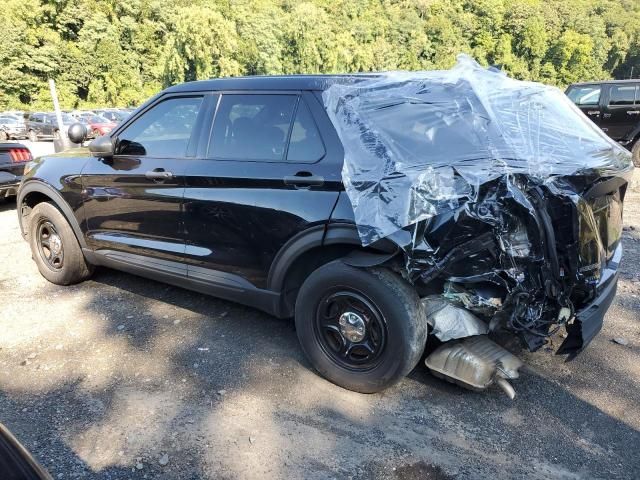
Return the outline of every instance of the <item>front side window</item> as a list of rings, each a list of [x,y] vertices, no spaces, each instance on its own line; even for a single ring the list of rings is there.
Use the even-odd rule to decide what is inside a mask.
[[[122,155],[148,156],[161,158],[185,156],[202,102],[202,97],[178,97],[165,100],[145,112],[130,125],[118,136],[116,149],[116,153]]]
[[[577,105],[581,106],[594,105],[598,105],[599,103],[601,92],[601,87],[592,85],[593,86],[587,86],[573,87],[568,93],[568,97]]]
[[[251,160],[282,161],[284,157],[291,122],[297,99],[297,95],[255,94],[225,94],[221,98],[215,118],[209,152],[209,156],[216,159],[235,160]]]
[[[613,85],[610,90],[610,94],[609,105],[633,105],[634,103],[636,87],[635,85]]]

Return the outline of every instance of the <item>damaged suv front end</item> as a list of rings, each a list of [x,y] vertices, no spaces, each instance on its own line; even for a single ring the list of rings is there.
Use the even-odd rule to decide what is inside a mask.
[[[396,257],[396,268],[418,290],[433,334],[445,344],[426,360],[432,371],[471,388],[481,389],[496,378],[515,378],[519,361],[495,344],[478,342],[477,337],[502,328],[518,335],[531,351],[540,348],[552,334],[565,327],[567,336],[557,352],[573,357],[586,347],[601,328],[604,315],[615,295],[621,248],[623,200],[633,167],[629,153],[602,133],[556,88],[511,79],[500,72],[484,69],[463,55],[453,70],[430,72],[394,72],[353,84],[332,85],[324,94],[324,103],[345,148],[343,178],[363,246],[369,246],[386,237],[397,244],[402,253]],[[485,374],[476,368],[464,373],[472,363],[493,364],[493,369]]]

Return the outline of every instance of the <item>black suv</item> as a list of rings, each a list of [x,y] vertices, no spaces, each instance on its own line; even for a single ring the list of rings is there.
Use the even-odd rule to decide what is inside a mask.
[[[295,317],[297,335],[312,365],[333,383],[362,392],[379,391],[406,375],[420,361],[430,331],[443,341],[482,334],[500,326],[518,334],[531,349],[539,348],[557,323],[569,331],[562,351],[576,354],[596,335],[615,292],[621,250],[622,202],[631,168],[628,154],[585,121],[598,149],[596,161],[611,160],[611,167],[559,178],[558,185],[534,181],[525,174],[491,175],[488,182],[476,188],[463,181],[500,162],[486,160],[491,154],[474,129],[491,127],[473,95],[453,109],[451,99],[471,92],[470,83],[398,82],[397,89],[415,86],[404,101],[387,100],[390,87],[364,89],[362,100],[347,94],[330,109],[324,96],[332,86],[357,85],[376,76],[285,76],[233,78],[193,82],[171,87],[144,104],[108,135],[95,139],[89,147],[37,159],[28,166],[18,197],[20,227],[42,275],[55,284],[70,284],[89,278],[95,266],[106,266],[249,305],[283,318]],[[397,195],[411,192],[413,201],[399,209],[413,212],[416,221],[390,235],[374,239],[357,219],[348,188],[366,191],[357,208],[380,205],[370,216],[388,224],[399,217],[384,210],[384,204],[396,204]],[[343,182],[343,166],[352,165],[358,154],[342,140],[332,116],[355,99],[358,110],[343,116],[354,143],[363,142],[361,166],[349,182]],[[399,170],[390,147],[427,154],[449,177],[420,173],[426,168],[421,158]],[[492,380],[498,362],[493,350],[478,353],[478,344],[461,344],[467,351],[455,354],[464,361],[479,353],[490,377],[471,386],[480,389]],[[451,154],[457,147],[466,149],[459,168],[450,169]],[[576,155],[576,148],[550,148],[549,155]],[[382,166],[381,182],[361,178]],[[426,218],[421,213],[436,205],[440,214]],[[365,129],[364,120],[378,122],[376,129]],[[610,157],[601,152],[602,141],[610,151]],[[384,146],[378,139],[391,137]]]
[[[613,139],[632,151],[634,164],[640,167],[640,80],[618,80],[597,82],[579,83],[571,85],[566,90],[567,95],[589,118]]]

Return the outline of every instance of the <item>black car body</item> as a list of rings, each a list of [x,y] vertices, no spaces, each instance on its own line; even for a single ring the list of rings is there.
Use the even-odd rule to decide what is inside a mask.
[[[0,199],[10,196],[15,196],[23,176],[26,164],[33,159],[28,148],[23,144],[11,142],[0,143]]]
[[[630,150],[634,149],[634,161],[639,167],[640,153],[640,80],[613,80],[610,81],[577,83],[569,86],[566,91],[567,96],[598,126],[613,139]]]
[[[561,350],[572,355],[582,350],[602,327],[603,315],[614,297],[621,254],[622,204],[631,167],[622,149],[603,154],[615,167],[583,169],[581,174],[559,174],[551,185],[523,173],[498,175],[474,188],[474,201],[445,199],[437,210],[386,236],[368,237],[372,223],[358,219],[359,208],[379,202],[390,204],[415,186],[403,182],[410,173],[385,169],[381,178],[349,180],[348,188],[365,191],[373,185],[377,199],[356,206],[345,190],[343,166],[354,166],[353,151],[339,135],[330,117],[356,95],[349,93],[329,108],[324,94],[334,85],[358,85],[377,76],[339,76],[236,77],[173,86],[150,100],[108,135],[95,140],[91,147],[35,160],[29,167],[19,195],[19,222],[43,274],[63,284],[87,277],[93,265],[108,266],[256,307],[279,317],[296,316],[299,337],[315,368],[336,383],[362,392],[377,391],[408,372],[422,355],[428,327],[422,320],[424,303],[436,293],[458,315],[483,316],[492,329],[499,326],[517,333],[531,349],[539,348],[558,323],[570,332]],[[364,152],[375,153],[373,163],[358,173],[375,171],[391,157],[373,131],[363,127],[357,113],[385,124],[384,112],[391,112],[399,104],[382,102],[373,95],[357,103],[362,112],[348,111],[342,118],[357,129],[352,141],[364,141]],[[52,203],[68,223],[81,251],[74,277],[61,275],[62,259],[58,251],[60,228],[47,212],[39,212],[40,224],[33,213],[43,201]],[[442,122],[442,111],[428,110],[471,86],[467,81],[445,87],[421,79],[406,108],[414,108],[420,95],[433,96],[419,123]],[[444,137],[437,152],[447,164],[446,146],[454,150],[459,139]],[[473,113],[472,125],[477,125],[480,103],[465,110]],[[388,86],[365,88],[364,95],[388,91]],[[386,221],[396,221],[395,213],[383,212]],[[450,181],[460,184],[459,166]],[[386,370],[387,354],[391,356],[392,372]],[[54,237],[57,244],[52,254],[48,246]],[[396,116],[388,124],[401,125]]]

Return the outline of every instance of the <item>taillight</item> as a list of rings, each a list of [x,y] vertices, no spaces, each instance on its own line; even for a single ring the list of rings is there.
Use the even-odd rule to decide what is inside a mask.
[[[16,148],[14,149],[10,149],[9,152],[10,157],[13,163],[19,163],[26,162],[32,160],[32,156],[30,152],[27,148]]]

